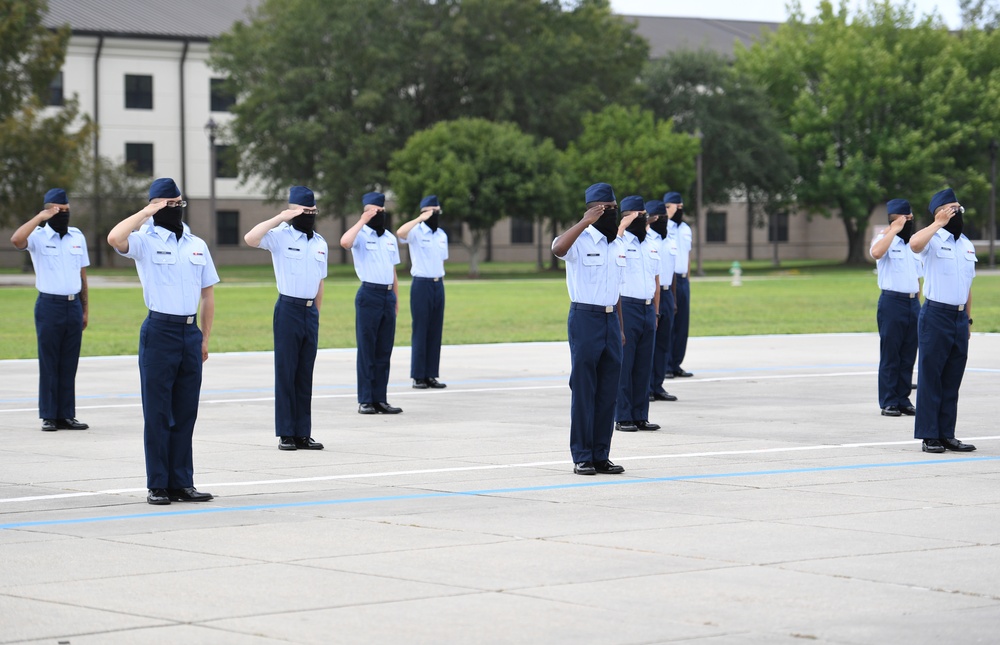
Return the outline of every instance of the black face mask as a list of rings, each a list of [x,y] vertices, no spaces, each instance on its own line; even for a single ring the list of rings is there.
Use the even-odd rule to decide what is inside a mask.
[[[630,223],[626,230],[627,230],[637,237],[640,243],[642,243],[646,236],[646,232],[647,217],[643,216],[638,216]]]
[[[305,212],[289,220],[292,226],[292,227],[301,232],[307,235],[307,239],[311,240],[314,234],[314,229],[316,216],[316,212]]]
[[[367,225],[375,231],[378,236],[381,236],[385,231],[386,214],[384,210],[381,210],[368,221]]]
[[[617,216],[619,210],[615,207],[606,208],[606,209],[599,219],[593,225],[596,229],[606,237],[609,244],[617,237],[618,223]]]
[[[60,239],[68,233],[68,227],[70,212],[68,211],[61,211],[50,218],[47,222],[51,229],[60,235]]]
[[[153,220],[154,226],[160,226],[174,233],[179,241],[183,233],[183,228],[182,219],[184,208],[179,206],[165,206],[153,215]]]
[[[958,206],[958,209],[950,220],[943,228],[954,236],[956,240],[962,235],[964,224],[963,216],[964,208]]]
[[[676,210],[674,215],[672,219],[678,225],[682,223],[683,219],[684,211],[682,206],[679,206]]]
[[[435,210],[431,216],[426,220],[425,219],[425,224],[434,232],[438,231],[439,225],[440,210]]]
[[[913,220],[907,220],[903,227],[896,235],[901,238],[904,243],[908,244],[913,232]]]
[[[664,239],[667,237],[667,233],[668,221],[664,216],[660,216],[656,221],[650,224],[650,228],[657,233]]]

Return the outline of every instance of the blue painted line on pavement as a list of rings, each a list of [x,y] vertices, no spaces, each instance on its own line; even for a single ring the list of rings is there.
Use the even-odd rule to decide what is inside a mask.
[[[600,479],[593,481],[536,486],[443,492],[432,492],[385,496],[224,507],[203,507],[180,511],[170,511],[84,518],[40,520],[0,524],[0,530],[60,525],[67,525],[197,515],[274,510],[307,507],[405,501],[459,497],[481,496],[614,486],[618,486],[745,477],[754,477],[870,469],[918,467],[1000,461],[1000,456],[985,456],[942,459],[929,458],[921,461],[855,464],[806,468],[681,475],[662,477],[632,479],[628,478]]]

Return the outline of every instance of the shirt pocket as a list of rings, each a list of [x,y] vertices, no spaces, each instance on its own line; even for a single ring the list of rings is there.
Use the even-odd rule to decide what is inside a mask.
[[[155,280],[159,285],[172,286],[176,283],[175,279],[177,259],[175,253],[168,251],[153,251],[151,258],[151,263],[155,276]]]
[[[43,242],[41,246],[41,251],[42,255],[51,256],[56,256],[60,254],[60,249],[58,245],[49,243],[45,243]]]
[[[903,252],[906,250],[899,248],[895,249],[890,249],[888,254],[890,260],[902,260],[906,259],[906,254]]]
[[[975,275],[975,268],[978,261],[974,250],[969,250],[964,253],[965,261],[960,263],[963,273],[970,278]]]
[[[369,240],[365,242],[365,250],[368,252],[375,252],[377,249],[377,242]]]
[[[956,274],[956,259],[954,249],[945,247],[937,248],[937,250],[935,254],[940,273],[948,276]]]
[[[299,275],[303,273],[304,269],[304,261],[306,258],[306,249],[299,247],[285,247],[282,252],[284,260],[284,265],[288,273],[292,275]]]

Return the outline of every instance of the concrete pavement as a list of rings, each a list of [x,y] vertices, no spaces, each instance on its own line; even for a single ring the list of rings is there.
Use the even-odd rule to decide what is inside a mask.
[[[1000,335],[974,335],[960,404],[959,437],[980,447],[972,454],[924,455],[912,437],[912,420],[880,417],[876,397],[877,335],[850,334],[692,339],[686,366],[696,377],[666,382],[680,402],[651,404],[650,419],[665,426],[660,432],[615,434],[611,458],[627,468],[624,476],[575,477],[568,455],[569,359],[565,343],[445,347],[441,391],[415,391],[408,386],[408,347],[394,352],[389,402],[404,408],[403,415],[367,417],[356,414],[354,350],[321,350],[315,380],[314,437],[326,444],[324,452],[278,452],[273,434],[272,357],[269,353],[213,355],[207,364],[195,442],[196,484],[219,497],[206,505],[146,505],[136,357],[83,358],[78,373],[78,416],[91,430],[41,433],[36,412],[37,362],[0,361],[0,642],[143,643],[537,642],[556,643],[952,643],[995,642],[1000,626],[1000,434],[996,428]]]

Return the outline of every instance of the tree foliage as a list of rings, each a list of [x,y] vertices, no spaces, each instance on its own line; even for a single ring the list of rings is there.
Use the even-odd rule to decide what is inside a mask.
[[[579,131],[581,116],[631,88],[647,54],[647,44],[620,18],[612,15],[607,0],[584,0],[567,9],[555,0],[263,0],[246,24],[238,24],[212,44],[212,66],[227,74],[230,89],[239,97],[229,135],[242,151],[241,177],[260,176],[273,197],[293,183],[305,182],[316,189],[331,212],[354,209],[361,194],[373,188],[386,188],[388,158],[414,133],[440,121],[469,117],[515,122],[528,133],[565,143]]]
[[[886,0],[871,3],[850,21],[846,1],[836,9],[828,0],[822,0],[817,18],[805,23],[797,11],[788,22],[747,50],[737,50],[737,68],[765,87],[785,132],[790,152],[797,161],[799,176],[794,193],[799,206],[828,216],[835,213],[843,220],[849,243],[848,262],[863,263],[868,242],[863,238],[871,212],[890,198],[904,197],[919,206],[950,176],[956,175],[956,163],[951,153],[962,141],[975,136],[976,123],[962,119],[972,114],[971,104],[979,99],[955,53],[956,39],[943,27],[926,18],[917,23],[908,7],[897,8]]]
[[[10,117],[32,96],[44,96],[52,80],[62,67],[70,34],[69,26],[53,31],[43,26],[42,19],[47,10],[48,3],[44,0],[0,0],[0,120]]]
[[[651,111],[617,105],[612,105],[599,112],[583,117],[583,133],[566,149],[566,164],[570,171],[572,196],[582,195],[588,185],[601,181],[611,183],[619,198],[632,194],[642,195],[646,199],[660,198],[668,190],[686,191],[695,179],[695,162],[699,147],[697,139],[687,134],[675,132],[672,120],[657,120]]]
[[[560,155],[551,141],[538,141],[511,123],[496,123],[482,119],[464,118],[437,124],[410,137],[405,146],[391,157],[389,178],[399,205],[405,212],[415,213],[422,197],[428,194],[436,194],[442,204],[442,222],[447,230],[449,223],[468,226],[472,235],[470,273],[477,276],[480,252],[488,232],[497,222],[506,217],[536,218],[538,214],[565,208],[566,190],[560,166]],[[453,239],[462,235],[460,229],[448,231]]]

